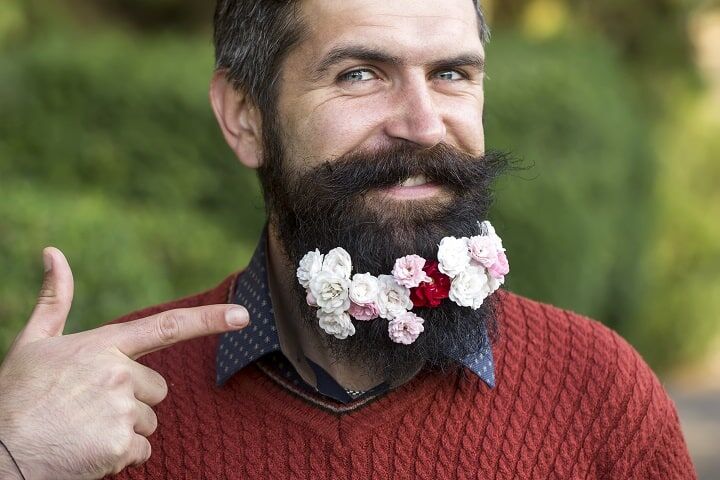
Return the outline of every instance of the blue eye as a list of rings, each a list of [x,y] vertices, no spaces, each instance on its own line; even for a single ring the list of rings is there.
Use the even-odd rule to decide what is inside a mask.
[[[456,70],[446,70],[442,71],[436,72],[436,76],[442,80],[453,81],[461,80],[466,77]]]
[[[352,83],[367,81],[375,79],[377,77],[371,70],[367,69],[356,69],[342,74],[339,78],[340,81],[344,81]]]

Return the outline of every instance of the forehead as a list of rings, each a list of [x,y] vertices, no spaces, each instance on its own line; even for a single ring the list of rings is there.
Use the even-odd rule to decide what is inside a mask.
[[[432,56],[450,54],[459,50],[483,52],[473,0],[304,0],[301,4],[301,10],[308,33],[300,49],[310,55],[319,56],[340,44],[359,44],[382,49],[403,59],[409,63],[420,63]]]

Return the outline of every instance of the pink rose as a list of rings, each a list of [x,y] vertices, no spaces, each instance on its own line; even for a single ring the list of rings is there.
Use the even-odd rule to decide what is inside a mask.
[[[427,260],[417,255],[413,254],[402,257],[396,260],[392,273],[396,281],[407,288],[413,288],[421,284],[419,283],[432,281],[423,269]]]
[[[498,250],[496,246],[495,240],[488,236],[484,235],[478,235],[470,238],[468,242],[468,247],[471,258],[480,263],[483,267],[490,268],[497,260],[498,254]]]
[[[499,279],[504,277],[505,275],[509,273],[509,264],[505,252],[501,251],[498,254],[496,262],[488,268],[489,273],[495,278]]]
[[[389,322],[388,327],[389,336],[394,342],[408,345],[414,342],[424,330],[423,325],[424,321],[422,318],[411,312],[408,311],[397,316]]]
[[[306,301],[309,306],[317,307],[318,305],[316,300],[314,296],[310,290],[308,288],[306,297]]]
[[[358,320],[365,320],[363,321],[372,320],[379,317],[379,308],[374,302],[366,304],[358,304],[352,301],[350,307],[347,312],[353,317]]]

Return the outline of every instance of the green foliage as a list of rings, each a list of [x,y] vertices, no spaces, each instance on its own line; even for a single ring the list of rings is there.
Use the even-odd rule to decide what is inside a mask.
[[[486,84],[486,136],[491,147],[513,151],[534,167],[506,180],[499,189],[496,209],[513,264],[509,285],[518,292],[592,316],[621,329],[632,320],[638,286],[642,244],[646,241],[649,189],[654,174],[648,150],[648,138],[625,77],[611,51],[601,42],[585,39],[558,39],[551,42],[529,44],[518,37],[497,35],[487,50],[489,77]]]

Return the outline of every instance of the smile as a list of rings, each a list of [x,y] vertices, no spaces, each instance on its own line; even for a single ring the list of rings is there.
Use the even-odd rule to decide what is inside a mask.
[[[401,199],[416,199],[429,197],[437,194],[441,188],[438,184],[431,181],[421,174],[410,177],[399,184],[392,187],[388,187],[383,190],[386,194],[394,198]]]

